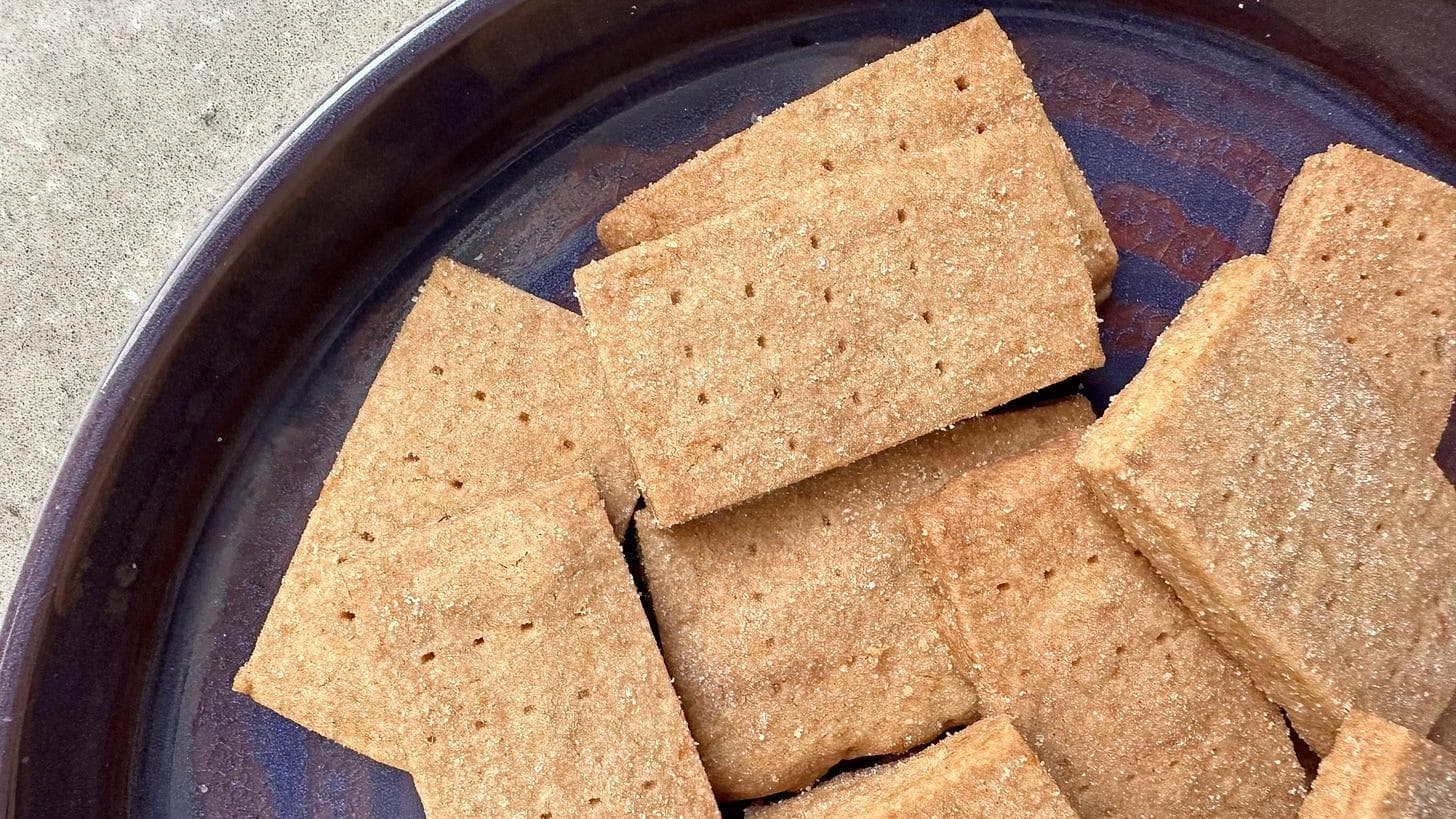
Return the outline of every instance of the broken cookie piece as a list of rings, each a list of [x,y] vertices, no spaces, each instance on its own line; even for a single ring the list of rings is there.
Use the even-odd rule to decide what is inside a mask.
[[[1342,143],[1309,158],[1285,195],[1270,242],[1269,257],[1279,263],[1315,309],[1331,319],[1356,360],[1364,368],[1396,417],[1432,453],[1446,428],[1456,389],[1456,188],[1380,155]]]
[[[860,817],[864,819],[889,819],[893,817],[959,817],[989,819],[1012,817],[1073,819],[1076,815],[1020,735],[1006,717],[991,717],[961,730],[930,747],[904,759],[845,774],[790,799],[745,811],[748,819],[815,819],[822,817]]]
[[[976,716],[976,696],[970,684],[956,669],[936,627],[941,608],[899,524],[903,509],[966,470],[1021,452],[1069,430],[1084,428],[1094,416],[1085,398],[1068,398],[1050,404],[973,419],[730,509],[666,530],[639,519],[640,553],[665,654],[713,786],[721,798],[737,801],[805,787],[842,759],[905,752]]]
[[[1205,627],[1289,716],[1299,734],[1318,752],[1328,752],[1339,724],[1353,708],[1371,712],[1425,734],[1456,688],[1456,649],[1451,628],[1456,603],[1456,492],[1437,467],[1428,448],[1398,422],[1380,387],[1359,367],[1348,342],[1271,260],[1248,256],[1225,265],[1186,306],[1153,347],[1148,363],[1086,435],[1077,460],[1105,505]]]
[[[1098,293],[1108,291],[1118,255],[1084,177],[1049,121],[1009,39],[989,11],[886,56],[774,112],[687,161],[661,179],[634,193],[600,220],[597,234],[611,252],[668,235],[770,196],[796,190],[823,178],[896,161],[906,153],[933,150],[958,140],[1010,126],[1036,129],[1053,147],[1057,184],[1074,215],[1073,236]]]
[[[1279,712],[1199,627],[1087,489],[1072,460],[1080,432],[1072,432],[1030,452],[967,473],[915,507],[907,519],[938,587],[951,603],[957,648],[976,672],[974,679],[985,713],[1008,715],[1023,733],[1075,809],[1083,816],[1294,816],[1303,790],[1303,775]]]
[[[1314,785],[1300,812],[1301,819],[1316,819],[1448,817],[1456,814],[1456,756],[1400,726],[1361,712],[1353,712],[1341,727],[1330,753],[1321,761]]]
[[[372,551],[343,562],[304,562],[286,576],[251,659],[237,674],[235,689],[309,729],[411,774],[431,816],[542,815],[570,816],[592,811],[610,815],[717,816],[712,794],[593,480],[584,475],[553,482],[481,508],[417,528],[396,531]]]
[[[579,295],[652,512],[660,525],[673,526],[885,449],[1102,364],[1091,289],[1069,237],[1066,199],[1055,185],[1055,154],[1043,139],[1009,128],[940,151],[911,155],[894,164],[831,177],[586,266],[575,273]]]

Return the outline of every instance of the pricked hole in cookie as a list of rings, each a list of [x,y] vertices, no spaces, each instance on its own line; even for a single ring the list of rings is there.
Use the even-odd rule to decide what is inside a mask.
[[[902,138],[898,142],[898,146],[899,150],[904,151],[908,151],[910,147],[908,141]]]
[[[837,352],[842,353],[846,352],[848,345],[846,341],[842,339],[837,341],[836,346]]]
[[[780,387],[774,386],[771,392],[773,398],[776,399],[780,397],[782,393]]]
[[[724,447],[722,443],[713,443],[711,446],[711,450],[716,453],[720,453],[723,451]]]
[[[856,391],[851,393],[851,402],[855,405],[860,405],[862,402],[862,400],[859,392]]]
[[[519,627],[522,632],[529,631],[534,628],[534,622],[522,622]]]
[[[1438,317],[1438,318],[1442,316],[1442,312],[1439,308],[1430,310],[1430,315],[1434,317]]]
[[[819,237],[814,234],[810,234],[809,240],[811,248],[815,249],[819,249],[821,242]]]
[[[756,556],[758,552],[758,548],[757,544],[749,543],[746,548],[747,552],[750,556]]]
[[[744,287],[744,293],[745,297],[750,298],[754,297],[755,293],[755,289],[753,283],[746,283]]]
[[[651,790],[656,787],[656,782],[652,780],[647,780],[642,783],[642,789],[645,791]]]
[[[764,598],[764,594],[761,592],[755,591],[750,593],[750,599],[755,602],[761,602]]]
[[[969,87],[969,80],[963,75],[956,77],[954,81],[956,89],[959,91],[966,91]]]
[[[526,704],[522,710],[523,714],[533,714],[536,710],[536,706],[532,704]]]
[[[486,724],[483,720],[476,720],[473,722],[473,726],[476,730],[480,730],[485,728]]]
[[[1048,581],[1055,576],[1055,569],[1047,569],[1043,571],[1042,576],[1044,581]]]
[[[1088,565],[1094,565],[1098,564],[1100,559],[1098,555],[1095,554],[1090,556],[1085,560]]]
[[[831,287],[826,287],[822,294],[823,299],[826,303],[830,303],[833,301],[834,297],[833,291]]]
[[[451,479],[449,482],[452,487],[456,489],[462,489],[464,485],[464,481],[457,479]]]
[[[343,620],[347,621],[351,621],[355,619],[356,615],[354,612],[345,610],[347,611],[341,611],[339,616]]]
[[[1391,226],[1391,221],[1388,217],[1381,220],[1381,227],[1387,228]]]
[[[590,806],[594,806],[600,804],[601,800],[599,799],[601,798],[594,797],[587,799],[587,804]]]
[[[1417,241],[1424,241],[1427,236],[1426,232],[1422,231],[1422,232],[1417,233],[1416,238]]]
[[[677,305],[681,303],[683,295],[681,291],[674,290],[669,294],[670,304]]]
[[[552,819],[552,812],[544,812],[539,815],[539,819]]]
[[[477,637],[471,642],[475,646],[481,646],[485,641],[483,637]]]
[[[1260,463],[1261,457],[1258,452],[1252,452],[1248,457],[1248,462],[1250,466],[1255,466]]]
[[[700,405],[706,405],[710,402],[706,393],[707,392],[699,392],[697,396],[697,400]]]
[[[683,350],[685,358],[692,358],[694,354],[694,350],[691,344],[686,344],[683,346]]]
[[[1346,204],[1344,207],[1344,212],[1348,214],[1353,212],[1356,207],[1352,204]]]
[[[1115,655],[1123,655],[1126,651],[1126,645],[1117,645],[1114,650]]]
[[[908,218],[908,213],[903,207],[896,210],[896,221],[902,224],[906,222]]]
[[[1142,557],[1144,555],[1143,554],[1140,549],[1134,549],[1133,554],[1138,557]]]
[[[420,656],[419,660],[421,664],[428,663],[434,660],[437,655],[433,652],[426,652]]]
[[[795,439],[789,438],[786,443],[787,447],[790,451],[796,451],[797,445]]]
[[[430,368],[430,372],[436,376],[440,376],[444,374],[443,368],[437,365],[435,365]]]
[[[477,390],[472,394],[475,400],[483,402],[486,398],[486,394],[481,390]]]
[[[1073,657],[1070,662],[1070,667],[1075,668],[1080,665],[1081,659],[1080,657]]]
[[[987,129],[986,123],[976,123],[975,130],[977,134],[984,134]]]
[[[1330,262],[1331,258],[1330,254],[1324,253],[1319,256],[1319,259],[1324,262]]]
[[[832,172],[835,168],[834,162],[828,158],[824,158],[820,164],[823,169],[828,172]]]
[[[1025,668],[1019,670],[1019,676],[1024,678],[1030,676],[1030,670]]]
[[[1357,340],[1355,336],[1346,336],[1345,341],[1349,344],[1354,344]]]
[[[943,375],[946,371],[946,365],[941,361],[935,361],[934,368],[939,374]]]
[[[765,647],[770,648],[774,648],[776,641],[774,637],[770,636],[765,639],[764,643]]]
[[[1220,497],[1222,501],[1226,502],[1230,501],[1233,496],[1232,490],[1225,490]]]
[[[832,519],[828,513],[821,513],[821,522],[824,527],[832,527]]]
[[[365,531],[359,533],[359,538],[365,542],[373,542],[376,538],[369,532]]]
[[[1159,632],[1155,637],[1155,642],[1161,644],[1167,641],[1168,635],[1166,632]]]
[[[420,460],[419,456],[412,452],[406,453],[403,459],[406,462],[417,462]]]
[[[999,592],[1004,592],[1010,590],[1012,584],[1008,582],[1002,582],[997,584],[995,588]]]
[[[577,690],[575,694],[576,699],[581,700],[589,698],[591,694],[590,690],[586,688],[582,688]]]
[[[920,312],[920,317],[923,322],[927,324],[932,324],[932,312],[928,310]]]
[[[429,735],[425,738],[427,743],[434,743],[437,741],[437,737],[434,735]]]
[[[529,413],[525,412],[520,412],[517,417],[521,423],[526,424],[530,422],[531,417]]]
[[[1374,532],[1379,532],[1383,531],[1384,527],[1383,522],[1377,521],[1374,527]]]
[[[1402,289],[1397,289],[1393,291],[1394,296],[1399,297],[1404,295],[1405,291]]]
[[[757,346],[762,349],[766,349],[767,340],[765,336],[761,335],[757,337],[756,342]]]
[[[563,439],[561,443],[562,448],[569,451],[575,449],[575,442],[570,439]]]

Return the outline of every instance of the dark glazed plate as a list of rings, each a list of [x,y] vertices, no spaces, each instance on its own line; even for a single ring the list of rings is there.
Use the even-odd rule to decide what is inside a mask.
[[[302,730],[229,691],[229,680],[249,650],[325,473],[432,257],[445,253],[571,307],[570,270],[600,253],[592,224],[618,198],[761,114],[911,40],[972,16],[974,5],[945,1],[468,0],[444,6],[378,55],[302,122],[224,202],[177,264],[122,350],[88,411],[45,509],[7,622],[0,664],[0,774],[16,815],[400,816],[420,812],[409,779]],[[1024,2],[992,3],[1096,192],[1123,256],[1114,295],[1103,309],[1108,366],[1083,380],[1098,403],[1126,382],[1177,307],[1222,260],[1264,249],[1281,194],[1305,155],[1350,140],[1456,182],[1456,4],[1435,0]],[[1454,437],[1449,429],[1441,457],[1451,475]]]

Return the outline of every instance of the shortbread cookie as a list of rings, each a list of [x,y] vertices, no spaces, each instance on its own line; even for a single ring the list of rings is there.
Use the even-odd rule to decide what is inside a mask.
[[[1118,255],[1084,177],[1049,121],[1010,41],[988,11],[876,61],[784,107],[684,163],[662,179],[635,193],[601,219],[597,229],[601,241],[612,251],[662,237],[769,196],[799,189],[821,178],[891,162],[904,153],[934,149],[959,139],[1013,125],[1029,126],[1040,131],[1054,144],[1058,183],[1074,212],[1073,229],[1081,255],[1099,293],[1108,290]]]
[[[393,532],[370,551],[347,560],[303,563],[286,577],[252,657],[236,677],[235,688],[307,728],[412,774],[431,816],[552,815],[717,816],[712,794],[593,480],[581,474],[433,524]]]
[[[1055,187],[1055,152],[1028,132],[1010,129],[851,174],[837,174],[577,270],[577,288],[652,511],[660,525],[674,525],[881,451],[1102,363],[1091,289],[1067,233],[1067,200]]]
[[[840,776],[795,798],[745,811],[748,819],[813,819],[833,817],[857,817],[861,819],[890,819],[894,817],[917,817],[999,819],[1006,817],[1075,819],[1075,814],[1020,735],[1004,716],[984,719],[907,758]]]
[[[917,506],[908,519],[938,586],[951,602],[959,637],[952,644],[967,652],[985,713],[1010,715],[1080,816],[1294,816],[1305,782],[1281,714],[1201,629],[1099,505],[1072,462],[1079,432],[1070,433],[1031,452],[965,474]]]
[[[1269,254],[1306,295],[1315,309],[1329,316],[1396,416],[1433,452],[1446,427],[1456,390],[1456,188],[1375,153],[1342,144],[1309,158],[1287,191],[1273,231]]]
[[[935,491],[949,478],[1092,422],[1093,412],[1084,398],[1069,398],[1047,405],[970,420],[731,509],[665,530],[639,519],[640,553],[665,654],[715,791],[732,801],[806,787],[843,758],[904,752],[932,740],[948,727],[966,723],[976,716],[976,696],[970,684],[955,668],[937,629],[940,606],[899,524],[903,508]]]
[[[1430,457],[1430,450],[1398,423],[1375,382],[1358,365],[1349,344],[1273,262],[1250,256],[1225,265],[1187,305],[1154,346],[1147,364],[1089,432],[1077,459],[1106,506],[1216,639],[1288,713],[1297,731],[1318,752],[1328,752],[1340,723],[1352,708],[1375,713],[1424,734],[1450,699],[1456,683],[1456,652],[1451,625],[1456,609],[1456,493]]]

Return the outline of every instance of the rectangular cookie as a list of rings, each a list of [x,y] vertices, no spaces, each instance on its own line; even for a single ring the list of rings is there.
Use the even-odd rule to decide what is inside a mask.
[[[622,534],[637,498],[629,454],[603,385],[582,317],[449,259],[437,261],[378,373],[322,489],[297,551],[305,559],[369,550],[369,543],[396,528],[425,523],[539,483],[581,471],[595,475],[617,533]]]
[[[723,800],[747,799],[806,787],[844,758],[905,752],[976,716],[976,696],[969,682],[956,670],[936,628],[940,607],[899,524],[901,510],[963,471],[1024,450],[1068,430],[1084,428],[1094,418],[1089,404],[1079,396],[1032,408],[969,420],[736,507],[667,530],[638,519],[640,554],[664,651],[714,789]]]
[[[792,191],[830,175],[847,173],[895,160],[902,153],[933,149],[966,137],[1012,125],[1028,126],[1040,130],[1053,145],[1057,179],[1074,213],[1074,228],[1080,252],[1098,293],[1108,290],[1118,256],[1084,177],[1049,121],[1015,51],[988,10],[971,19],[888,55],[776,111],[682,164],[663,178],[634,193],[599,221],[598,236],[611,252],[659,238],[747,205],[762,197]]]
[[[578,474],[436,522],[399,531],[348,561],[307,562],[287,575],[251,659],[238,673],[234,689],[310,729],[411,774],[430,815],[577,815],[718,816],[710,789],[593,479]]]
[[[1300,812],[1301,819],[1347,819],[1351,817],[1437,817],[1456,815],[1456,756],[1400,726],[1362,712],[1352,712],[1340,729],[1330,754],[1322,760],[1312,789]]]
[[[1394,161],[1342,143],[1309,158],[1286,192],[1268,252],[1317,309],[1330,317],[1399,420],[1406,422],[1432,453],[1446,428],[1456,389],[1456,188]]]
[[[1006,717],[992,717],[980,721],[907,758],[843,775],[790,799],[746,810],[748,819],[813,819],[817,817],[859,817],[863,819],[888,819],[892,817],[980,817],[986,819],[1011,817],[1075,819],[1075,814],[1030,749]]]
[[[437,261],[378,373],[321,490],[288,570],[289,574],[314,575],[387,546],[397,532],[466,511],[541,482],[581,472],[594,474],[617,533],[623,532],[637,497],[630,461],[618,423],[604,395],[595,357],[582,317],[451,260]]]
[[[1255,256],[1229,262],[1187,304],[1153,347],[1148,363],[1087,434],[1077,460],[1109,510],[1201,621],[1272,699],[1285,708],[1299,734],[1318,752],[1328,752],[1339,724],[1351,709],[1366,710],[1424,733],[1447,704],[1456,685],[1456,650],[1450,629],[1456,603],[1456,493],[1431,458],[1429,449],[1398,424],[1375,382],[1358,366],[1349,345],[1271,260]]]
[[[958,637],[952,644],[978,672],[974,680],[985,713],[1007,715],[1025,736],[1074,808],[1082,816],[1294,816],[1303,790],[1304,776],[1280,713],[1255,687],[1248,675],[1220,651],[1101,508],[1076,469],[1073,458],[1080,432],[1071,432],[1029,452],[965,474],[913,508],[906,519],[937,586],[950,602]]]
[[[1009,128],[939,151],[910,155],[897,163],[831,177],[647,244],[638,245],[576,271],[577,289],[651,509],[660,525],[674,525],[870,455],[1103,363],[1091,290],[1066,230],[1067,201],[1055,188],[1054,152],[1030,133]]]

